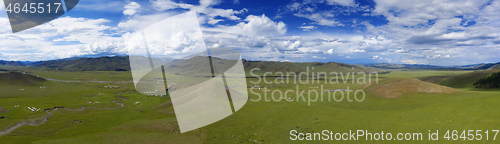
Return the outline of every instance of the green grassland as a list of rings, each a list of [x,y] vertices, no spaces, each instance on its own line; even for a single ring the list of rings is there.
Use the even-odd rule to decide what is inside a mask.
[[[421,80],[430,82],[442,85],[459,89],[472,90],[485,90],[483,89],[478,89],[474,88],[473,84],[479,80],[485,77],[487,77],[496,72],[500,72],[500,69],[487,69],[487,70],[468,72],[470,73],[464,73],[456,75],[449,75],[441,76],[443,75],[432,76],[421,78]]]
[[[500,130],[500,109],[498,105],[500,101],[499,90],[478,91],[471,89],[460,89],[458,93],[449,94],[445,93],[408,92],[397,98],[384,98],[368,92],[371,87],[377,86],[377,78],[372,74],[370,84],[352,82],[350,78],[344,83],[339,77],[339,83],[331,84],[330,79],[320,78],[306,84],[276,83],[274,77],[266,77],[273,83],[257,82],[258,78],[247,78],[247,83],[262,89],[249,89],[249,100],[242,109],[222,120],[201,128],[185,133],[180,133],[173,108],[169,97],[159,97],[142,95],[135,91],[130,72],[124,71],[98,71],[72,72],[22,67],[11,67],[2,69],[16,70],[44,78],[82,82],[44,81],[35,86],[15,85],[0,85],[0,105],[5,112],[0,113],[5,118],[0,120],[0,133],[20,123],[34,121],[38,123],[52,114],[44,124],[33,126],[27,125],[21,126],[7,134],[0,135],[0,143],[199,143],[331,143],[331,141],[290,141],[290,130],[307,133],[328,130],[341,133],[358,130],[367,130],[371,132],[411,133],[424,132],[424,139],[420,141],[356,141],[333,141],[341,143],[366,142],[379,143],[429,143],[426,132],[439,130],[440,138],[438,142],[451,143],[495,143],[491,134],[489,140],[467,141],[460,139],[456,141],[443,140],[444,130]],[[415,78],[421,79],[418,84],[429,85],[426,81],[437,77],[447,78],[475,73],[471,71],[392,70],[391,74],[378,74],[378,83],[383,83],[387,80]],[[321,88],[328,90],[340,89],[367,90],[363,101],[348,101],[346,97],[338,102],[330,97],[324,96],[321,102],[321,96],[314,93],[308,94],[311,89],[321,92]],[[277,96],[272,97],[264,90],[278,91],[295,90],[286,97],[293,97],[294,101],[290,102]],[[295,93],[297,86],[300,91],[304,90],[304,99]],[[33,112],[26,107],[40,107],[42,111]],[[393,87],[402,87],[411,85],[398,84]],[[120,87],[114,88],[104,87],[110,85]],[[341,93],[336,93],[336,98],[341,97]],[[440,84],[441,79],[433,82]],[[363,76],[356,75],[355,80]],[[43,109],[51,109],[44,113]],[[257,102],[251,101],[261,98]],[[66,107],[57,109],[53,107]]]

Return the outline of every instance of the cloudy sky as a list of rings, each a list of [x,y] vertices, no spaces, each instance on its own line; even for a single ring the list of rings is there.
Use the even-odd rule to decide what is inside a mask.
[[[116,55],[127,55],[127,40],[131,38],[134,32],[164,19],[190,11],[196,11],[206,47],[219,47],[232,48],[242,53],[242,58],[253,60],[305,62],[380,63],[455,65],[496,62],[500,62],[500,0],[421,0],[417,1],[397,0],[294,0],[290,1],[280,0],[271,1],[266,0],[122,0],[82,0],[75,8],[61,17],[48,23],[17,33],[12,33],[3,2],[0,0],[0,60],[29,61],[49,60],[73,57]],[[175,40],[179,40],[179,47],[183,42],[184,38],[180,34]]]

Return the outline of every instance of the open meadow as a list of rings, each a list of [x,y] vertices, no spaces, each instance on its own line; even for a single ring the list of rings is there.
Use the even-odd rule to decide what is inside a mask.
[[[419,80],[440,77],[450,77],[474,72],[470,71],[394,70],[391,73],[367,76],[366,83],[357,83],[361,75],[356,75],[354,80],[338,78],[338,83],[332,83],[331,74],[328,78],[315,78],[300,79],[284,79],[284,83],[274,77],[266,77],[267,83],[263,79],[247,77],[249,100],[242,109],[224,119],[204,127],[184,133],[180,133],[173,108],[169,96],[146,96],[135,91],[130,72],[122,71],[74,72],[22,68],[6,68],[46,79],[33,85],[24,85],[22,81],[15,85],[0,83],[0,142],[5,143],[293,143],[297,142],[328,143],[333,141],[291,141],[291,129],[301,133],[320,133],[325,130],[341,133],[349,133],[349,131],[364,130],[374,133],[393,133],[393,138],[398,133],[424,133],[422,140],[385,140],[390,143],[416,143],[429,142],[427,132],[439,131],[439,142],[450,143],[494,143],[494,130],[500,129],[500,94],[500,90],[479,90],[472,87],[459,87],[455,89]],[[480,140],[462,140],[450,141],[443,138],[447,130],[458,130],[459,134],[464,130],[490,130],[489,140],[485,136]],[[354,96],[355,90],[363,90],[365,95],[361,97],[361,92]],[[358,142],[372,142],[376,143],[381,141],[365,141],[363,136]],[[354,141],[341,141],[334,142],[349,143]],[[346,89],[352,90],[348,96]],[[290,90],[294,92],[283,93]],[[391,96],[387,97],[388,92]]]

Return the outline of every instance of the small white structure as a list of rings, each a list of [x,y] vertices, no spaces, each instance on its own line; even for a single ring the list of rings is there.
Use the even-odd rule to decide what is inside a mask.
[[[137,100],[135,104],[138,105],[141,103],[138,101]]]
[[[97,104],[99,104],[99,101],[94,102]]]
[[[36,111],[40,111],[41,109],[42,108],[29,107],[27,108],[29,109],[33,112]]]
[[[19,90],[24,91],[26,89],[21,89]]]
[[[93,102],[88,102],[90,104]]]

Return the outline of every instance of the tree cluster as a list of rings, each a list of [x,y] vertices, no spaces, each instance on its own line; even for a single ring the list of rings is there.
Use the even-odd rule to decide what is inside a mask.
[[[495,72],[497,73],[494,73],[490,76],[479,80],[475,83],[473,85],[477,88],[500,88],[500,72]]]

